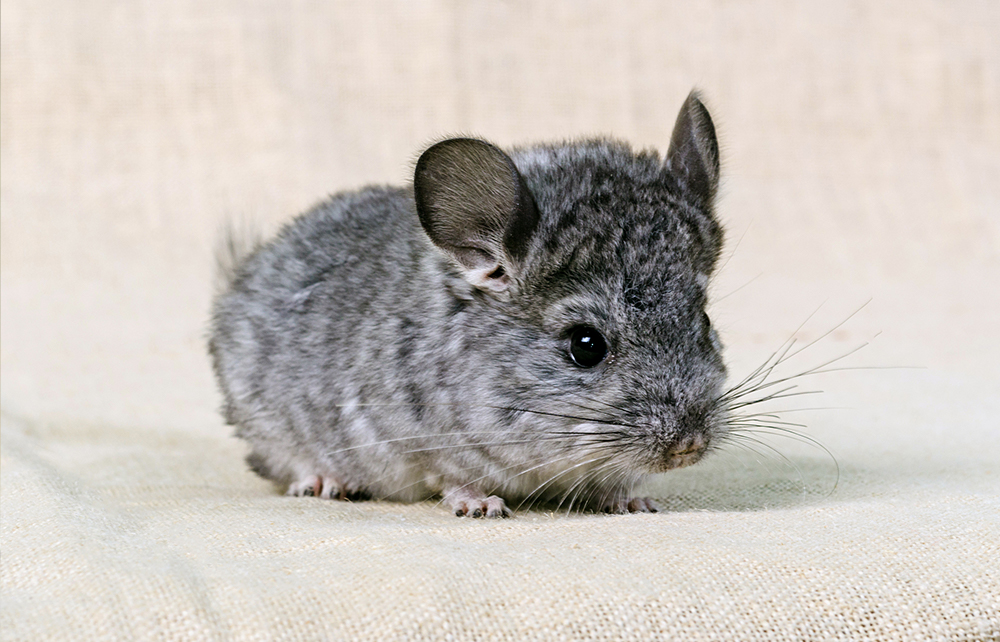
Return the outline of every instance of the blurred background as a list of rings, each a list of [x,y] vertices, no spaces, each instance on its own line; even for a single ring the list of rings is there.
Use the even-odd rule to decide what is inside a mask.
[[[1000,3],[990,0],[783,1],[377,0],[362,2],[281,0],[0,0],[0,536],[3,639],[520,639],[997,639],[1000,623],[996,564],[1000,532]],[[604,134],[665,151],[678,108],[692,87],[701,88],[722,140],[722,183],[717,210],[728,232],[723,264],[712,285],[710,314],[724,341],[733,379],[741,379],[793,335],[807,347],[776,374],[793,375],[870,344],[833,365],[855,368],[796,380],[819,394],[774,402],[787,420],[806,424],[804,441],[745,442],[690,468],[655,477],[648,490],[667,513],[614,517],[527,512],[499,523],[458,520],[434,504],[348,503],[289,499],[246,469],[241,444],[216,412],[221,402],[205,351],[215,237],[227,219],[251,219],[270,232],[331,193],[374,183],[405,183],[422,148],[447,134],[470,133],[507,145]]]
[[[829,444],[878,457],[901,448],[897,432],[881,438],[880,423],[920,419],[965,454],[996,428],[1000,315],[1000,5],[987,0],[808,3],[775,1],[664,2],[306,1],[204,2],[5,0],[2,4],[2,79],[0,173],[3,413],[81,436],[97,426],[225,438],[205,346],[214,239],[223,219],[250,217],[271,230],[333,192],[372,183],[405,183],[420,149],[445,134],[472,133],[505,145],[604,134],[665,151],[677,109],[692,86],[703,90],[722,143],[723,183],[717,211],[727,227],[726,265],[715,281],[713,311],[736,375],[746,373],[780,343],[820,304],[828,302],[799,334],[813,339],[872,298],[863,311],[802,358],[808,367],[881,334],[852,364],[923,367],[918,376],[909,371],[851,373],[849,397],[859,428],[846,432],[838,415],[824,416],[815,427]]]

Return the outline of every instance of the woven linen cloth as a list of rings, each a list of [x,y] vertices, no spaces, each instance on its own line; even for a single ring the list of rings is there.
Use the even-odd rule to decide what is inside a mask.
[[[9,640],[1000,640],[1000,37],[1000,4],[989,2],[456,2],[201,2],[2,0],[0,355],[0,639]],[[614,516],[520,509],[510,520],[459,519],[431,501],[413,505],[290,498],[245,469],[244,448],[216,413],[220,402],[205,349],[214,237],[225,219],[249,217],[271,231],[329,193],[370,183],[404,183],[421,148],[448,133],[475,133],[503,145],[605,134],[664,151],[679,106],[692,86],[700,86],[718,127],[724,165],[718,212],[728,231],[722,269],[713,283],[711,312],[735,383],[793,335],[804,349],[773,375],[793,375],[869,345],[826,368],[854,368],[794,379],[807,394],[770,405],[816,443],[764,434],[694,466],[652,478],[645,491],[665,509],[657,514]]]

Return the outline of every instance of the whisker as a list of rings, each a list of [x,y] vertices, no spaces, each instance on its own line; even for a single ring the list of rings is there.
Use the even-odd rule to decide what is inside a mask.
[[[562,495],[562,497],[555,509],[555,511],[559,511],[566,500],[568,498],[573,494],[574,498],[576,494],[585,487],[585,485],[591,481],[593,475],[585,474],[579,477]],[[567,514],[571,509],[575,499],[571,499]],[[603,466],[607,464],[602,464]]]
[[[751,220],[747,227],[741,235],[726,259],[723,263],[717,270],[718,273],[721,273],[732,258],[735,254],[743,240],[744,239],[753,223],[753,220]]]
[[[714,302],[717,303],[729,297],[738,292],[746,287],[751,284],[765,273],[761,272],[756,275],[744,283],[733,290],[724,295],[714,298]]]
[[[770,411],[770,413],[756,413],[745,415],[739,415],[742,417],[751,417],[766,414],[772,414],[776,416],[783,414],[812,411],[831,410],[852,410],[853,408],[841,406],[840,407],[829,406],[825,407],[810,407],[790,408]]]
[[[786,462],[796,473],[800,480],[800,487],[805,495],[805,482],[804,477],[800,469],[790,460],[773,446],[753,437],[749,435],[734,435],[734,440],[732,443],[755,455],[755,459],[759,465],[769,468],[767,464],[756,457],[761,457],[766,461],[773,460],[773,456],[766,452],[763,452],[751,444],[760,446],[775,454]]]
[[[790,348],[794,340],[793,336],[788,339],[759,366],[750,373],[741,381],[727,390],[724,394],[720,396],[720,400],[727,399],[735,396],[748,385],[755,386],[754,381],[757,381],[761,372],[765,370],[782,349],[786,349],[786,342]],[[762,376],[762,380],[766,380],[770,370],[769,370]]]
[[[826,302],[824,301],[803,320],[800,324],[778,347],[762,364],[748,375],[739,383],[728,391],[725,396],[731,395],[740,389],[764,370],[774,359],[774,365],[771,366],[763,376],[764,381],[773,369],[782,362],[783,355],[788,353],[795,341],[795,336],[806,324],[824,306]]]
[[[599,509],[608,493],[618,492],[622,483],[630,474],[635,475],[622,461],[610,460],[604,464],[602,468],[595,472],[595,476],[606,468],[608,472],[595,483],[589,484],[590,490],[580,502],[581,509],[587,506],[593,506]],[[593,501],[594,494],[603,489],[604,493],[598,503]],[[586,490],[587,486],[581,486],[576,495]],[[575,496],[571,501],[570,510],[576,501]],[[615,478],[613,482],[608,483],[610,478]]]
[[[758,465],[766,468],[766,464],[757,457],[763,457],[766,459],[765,455],[748,445],[743,440],[732,439],[729,443],[748,452],[749,452],[756,456],[754,458]],[[749,470],[749,468],[744,464],[744,469]]]
[[[518,510],[534,495],[549,485],[558,478],[580,467],[600,460],[609,458],[609,455],[602,455],[576,464],[554,475],[538,486],[521,501],[516,510]]]
[[[774,453],[792,467],[796,472],[800,479],[800,486],[804,497],[806,493],[806,485],[804,476],[798,466],[793,463],[790,459],[773,446],[762,440],[756,438],[747,433],[736,435],[740,439],[753,442],[769,450]]]
[[[776,392],[772,394],[780,394],[785,392],[790,391],[798,387],[798,384],[793,384]],[[730,402],[745,395],[739,395],[728,400]],[[745,394],[749,394],[757,391],[759,389],[755,388],[749,391]],[[732,407],[732,403],[730,405],[726,407]]]
[[[737,387],[732,388],[723,395],[724,398],[733,399],[755,392],[771,375],[777,366],[782,363],[786,354],[793,348],[796,343],[796,339],[792,336],[777,350],[757,369]]]
[[[820,370],[813,373],[816,374],[845,371],[866,370],[926,370],[927,366],[855,366],[851,367],[843,367]]]
[[[578,416],[552,412],[533,410],[525,408],[498,406],[487,405],[483,407],[501,410],[526,413],[568,419],[589,423],[595,423],[605,425],[611,425],[632,428],[638,428],[638,426],[622,422],[603,420],[595,418]]]
[[[745,401],[728,406],[727,409],[731,410],[735,410],[749,406],[774,400],[802,396],[818,394],[822,394],[823,390],[808,390],[810,391],[790,392],[785,394],[775,393],[762,398]]]
[[[593,432],[563,431],[553,431],[548,434],[555,435],[599,437],[602,438],[593,442],[597,443],[601,442],[608,443],[626,440],[634,436],[624,431],[616,430],[603,430],[605,431]]]
[[[342,408],[370,407],[383,408],[401,408],[417,406],[422,407],[467,407],[468,403],[451,403],[439,402],[435,403],[419,402],[369,402],[365,403],[345,404],[335,404],[331,407]],[[610,423],[600,418],[584,417],[536,411],[524,408],[492,405],[481,405],[480,407],[509,411],[526,412],[537,414],[550,414],[554,416],[583,421],[602,423]],[[597,412],[604,412],[599,410],[579,407]]]
[[[594,440],[586,439],[595,434],[602,436],[598,433],[575,433],[568,431],[562,431],[558,435],[548,436],[541,436],[536,439],[520,441],[515,443],[533,443],[539,440],[550,440],[555,441],[557,446],[561,444],[565,447],[566,443],[574,439],[578,440],[582,437],[581,447],[614,441],[609,439]],[[574,452],[547,460],[519,472],[503,482],[494,486],[487,494],[492,494],[498,487],[508,483],[512,480],[533,470],[562,461],[569,460],[578,455]],[[470,486],[492,475],[498,475],[523,465],[523,463],[516,463],[498,470],[489,472],[463,485]],[[440,449],[465,447],[469,448],[480,447],[486,445],[503,445],[516,442],[492,442],[469,443],[444,447]],[[393,490],[393,494],[398,494],[416,485],[423,483],[422,479]],[[475,464],[461,468],[461,471],[482,470],[482,463]],[[477,431],[466,433],[443,433],[453,435],[476,434],[495,434],[495,431]],[[442,496],[436,505],[440,505],[451,493]],[[420,452],[429,449],[414,449],[407,452]]]
[[[726,425],[736,425],[746,421],[759,421],[766,420],[772,423],[794,427],[803,428],[807,428],[806,424],[785,421],[780,419],[775,413],[752,413],[750,414],[734,416],[727,420]]]
[[[709,446],[706,452],[706,458],[713,453],[728,453],[724,446],[732,445],[740,447],[736,441],[729,439],[729,435],[724,434],[715,439]],[[745,471],[749,471],[749,467],[746,462],[739,458],[728,458],[724,460],[732,471],[734,468],[734,460],[741,465]],[[715,461],[719,461],[717,458]]]
[[[841,321],[824,333],[795,352],[788,356],[789,359],[800,353],[806,349],[814,345],[824,338],[828,336],[841,327],[860,312],[871,303],[872,299],[870,297],[866,302]]]
[[[820,449],[830,458],[834,465],[836,473],[835,482],[828,496],[833,494],[839,485],[839,481],[841,474],[839,462],[833,452],[819,441],[812,436],[786,428],[762,424],[761,425],[753,426],[751,430],[746,430],[738,429],[730,431],[731,433],[746,434],[754,432],[762,434],[770,434],[798,440],[803,443],[807,443]]]
[[[404,441],[410,441],[422,439],[427,439],[447,437],[485,434],[486,435],[496,435],[496,430],[490,431],[465,431],[442,433],[425,434],[375,441],[343,448],[323,453],[324,456],[330,456],[354,450]]]
[[[552,465],[558,462],[572,459],[575,454],[571,453],[562,456],[547,460],[541,463],[522,470],[509,479],[493,486],[490,490],[488,494],[492,494],[499,487],[510,483],[510,481],[539,468]],[[505,472],[522,464],[515,464],[511,466],[503,468],[500,472]],[[483,479],[490,475],[488,474],[469,482],[472,484]],[[518,509],[521,508],[519,504]]]
[[[486,446],[493,446],[497,447],[535,443],[539,441],[569,441],[571,437],[561,437],[557,438],[548,436],[540,436],[536,438],[520,440],[506,441],[491,441],[477,442],[420,448],[403,451],[403,454],[410,454],[462,448],[476,448]]]
[[[610,462],[609,472],[596,483],[593,486],[585,501],[586,504],[596,504],[597,508],[601,508],[608,498],[615,493],[620,493],[620,489],[618,488],[627,476],[629,471],[622,462]],[[612,475],[619,477],[618,481],[613,484],[605,484]],[[602,491],[600,498],[596,503],[592,499],[598,491]]]
[[[462,436],[482,434],[489,435],[495,435],[497,431],[462,431],[446,433],[427,434],[396,438],[355,445],[324,453],[326,457],[354,450],[403,441],[409,441],[430,438],[436,438],[452,436]],[[620,422],[611,422],[593,418],[520,408],[488,405],[486,407],[493,409],[541,415],[574,420],[597,425],[612,425],[627,428],[639,428],[636,426]],[[577,437],[589,435],[606,436],[612,437],[626,434],[621,431],[589,432],[557,431],[549,434],[558,435],[573,435]],[[432,404],[451,406],[460,404]],[[415,404],[419,405],[431,405],[429,404]],[[362,404],[366,405],[377,405],[375,404]],[[407,404],[397,404],[402,406]]]
[[[852,355],[870,344],[866,342],[841,355],[816,366],[808,369],[797,374],[784,377],[767,382],[763,382],[753,389],[732,397],[733,399],[741,397],[775,385],[779,385],[798,378],[819,374],[820,370],[833,363],[835,363]]]
[[[546,382],[536,375],[518,364],[517,367],[523,372],[544,385],[547,385],[565,394],[571,394],[584,400],[590,402],[595,402],[622,413],[629,414],[628,410],[622,407],[597,399],[587,397],[579,393],[569,390],[563,389],[550,382]],[[592,408],[588,408],[584,406],[584,408],[594,412],[602,413],[608,416],[611,416],[608,412]]]
[[[820,442],[815,438],[805,433],[787,428],[761,423],[748,423],[740,425],[738,429],[729,432],[760,432],[769,431],[775,434],[799,440],[804,443],[807,443],[823,450],[836,462],[835,456]],[[741,431],[742,428],[750,429],[746,431]]]
[[[558,462],[570,459],[575,455],[572,454],[566,454],[559,457],[549,459],[541,463],[521,471],[505,481],[492,487],[488,494],[491,494],[499,487],[518,477],[538,468],[554,464]],[[514,464],[496,471],[492,471],[468,482],[463,485],[459,488],[474,487],[476,483],[492,475],[502,473],[522,465],[523,464]],[[441,498],[434,506],[437,506],[444,502],[449,497],[460,489],[456,489],[450,493],[444,493]]]

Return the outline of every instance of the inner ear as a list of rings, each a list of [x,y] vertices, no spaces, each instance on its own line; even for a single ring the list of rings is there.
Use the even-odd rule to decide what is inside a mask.
[[[512,160],[495,145],[477,139],[455,138],[437,143],[424,152],[417,162],[414,179],[414,192],[417,212],[423,228],[433,243],[448,253],[462,267],[467,278],[478,286],[498,291],[506,289],[511,274],[516,273],[527,253],[530,241],[538,222],[538,212],[530,192]]]

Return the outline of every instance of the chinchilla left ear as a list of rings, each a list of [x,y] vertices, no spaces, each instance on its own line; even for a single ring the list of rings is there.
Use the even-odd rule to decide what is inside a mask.
[[[503,296],[508,296],[512,277],[517,277],[538,222],[538,212],[533,198],[512,160],[494,145],[477,139],[455,138],[437,143],[425,151],[417,162],[414,179],[414,190],[417,212],[423,227],[433,243],[451,255],[467,281],[479,288]]]
[[[710,208],[715,196],[719,179],[719,152],[714,125],[707,109],[701,101],[697,91],[691,91],[679,113],[675,124],[666,158],[666,169],[678,177],[699,205]]]

